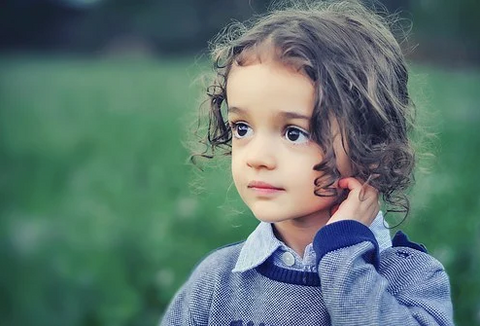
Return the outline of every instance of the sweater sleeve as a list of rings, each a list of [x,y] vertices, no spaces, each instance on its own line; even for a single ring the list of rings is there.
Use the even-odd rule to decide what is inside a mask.
[[[416,249],[407,247],[394,247],[386,249],[379,254],[378,245],[372,232],[364,225],[356,221],[348,220],[330,224],[321,229],[317,234],[314,241],[322,292],[333,325],[453,325],[453,312],[450,295],[449,279],[441,263],[426,253]]]
[[[187,290],[185,285],[176,295],[170,304],[161,320],[160,326],[192,326],[197,325],[191,313],[187,296]]]

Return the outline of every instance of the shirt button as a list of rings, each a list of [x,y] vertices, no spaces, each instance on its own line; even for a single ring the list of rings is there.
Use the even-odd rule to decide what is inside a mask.
[[[295,259],[292,253],[288,252],[284,252],[282,255],[282,259],[283,263],[287,266],[293,266],[295,263]]]

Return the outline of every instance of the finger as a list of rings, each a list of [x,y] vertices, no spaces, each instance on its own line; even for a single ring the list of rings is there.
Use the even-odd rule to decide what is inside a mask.
[[[369,198],[377,198],[378,196],[378,191],[374,188],[366,183],[364,183],[361,188],[359,192],[358,197],[360,201],[364,201]]]
[[[350,177],[346,177],[348,178],[343,178],[338,181],[338,186],[343,189],[353,190],[362,187],[362,184],[356,178]]]
[[[365,195],[366,191],[366,187],[363,185],[360,190],[358,194],[358,199],[362,202],[366,199]]]
[[[357,197],[359,201],[363,202],[367,197],[366,195],[368,184],[364,183],[362,184],[359,180],[352,177],[348,177],[350,178],[344,178],[339,180],[338,184],[340,188],[349,189],[350,191],[353,190],[357,189],[358,191]]]
[[[379,200],[378,199],[379,194],[377,189],[367,184],[363,184],[362,187],[359,192],[358,197],[360,201],[364,201],[370,198],[373,199],[375,199],[374,202]]]

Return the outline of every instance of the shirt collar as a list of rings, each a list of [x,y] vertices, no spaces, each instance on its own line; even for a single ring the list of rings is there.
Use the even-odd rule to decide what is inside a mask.
[[[273,232],[272,226],[270,223],[260,222],[256,229],[249,235],[242,248],[235,267],[231,272],[243,272],[258,266],[268,259],[278,248],[282,246],[282,242],[276,238]]]
[[[235,266],[232,272],[243,272],[255,268],[260,265],[270,257],[278,248],[282,247],[283,243],[275,237],[271,223],[261,222],[256,229],[249,235],[242,248]],[[378,242],[380,251],[392,246],[387,222],[384,219],[382,212],[379,212],[375,219],[369,227]]]
[[[390,247],[392,247],[392,243],[390,233],[389,225],[385,220],[381,211],[380,211],[372,223],[369,228],[373,233],[378,243],[380,252]]]

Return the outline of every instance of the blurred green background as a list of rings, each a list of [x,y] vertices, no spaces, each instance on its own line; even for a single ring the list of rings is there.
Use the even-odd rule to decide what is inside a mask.
[[[230,179],[227,159],[201,173],[188,164],[188,152],[183,143],[192,137],[192,127],[203,88],[195,81],[200,73],[211,70],[203,51],[209,39],[233,18],[242,20],[265,10],[269,1],[218,1],[89,0],[23,0],[3,2],[0,16],[0,325],[155,325],[175,292],[198,261],[215,247],[244,239],[258,223],[240,202]],[[405,45],[412,66],[411,89],[418,108],[418,119],[430,134],[422,151],[433,153],[435,157],[426,157],[417,173],[417,183],[412,192],[412,215],[402,226],[413,240],[424,243],[450,274],[457,326],[480,325],[480,213],[479,178],[475,172],[480,160],[480,137],[477,133],[480,122],[480,63],[479,20],[480,1],[392,1],[383,2],[391,11],[402,10],[402,16],[414,22],[412,36]]]

